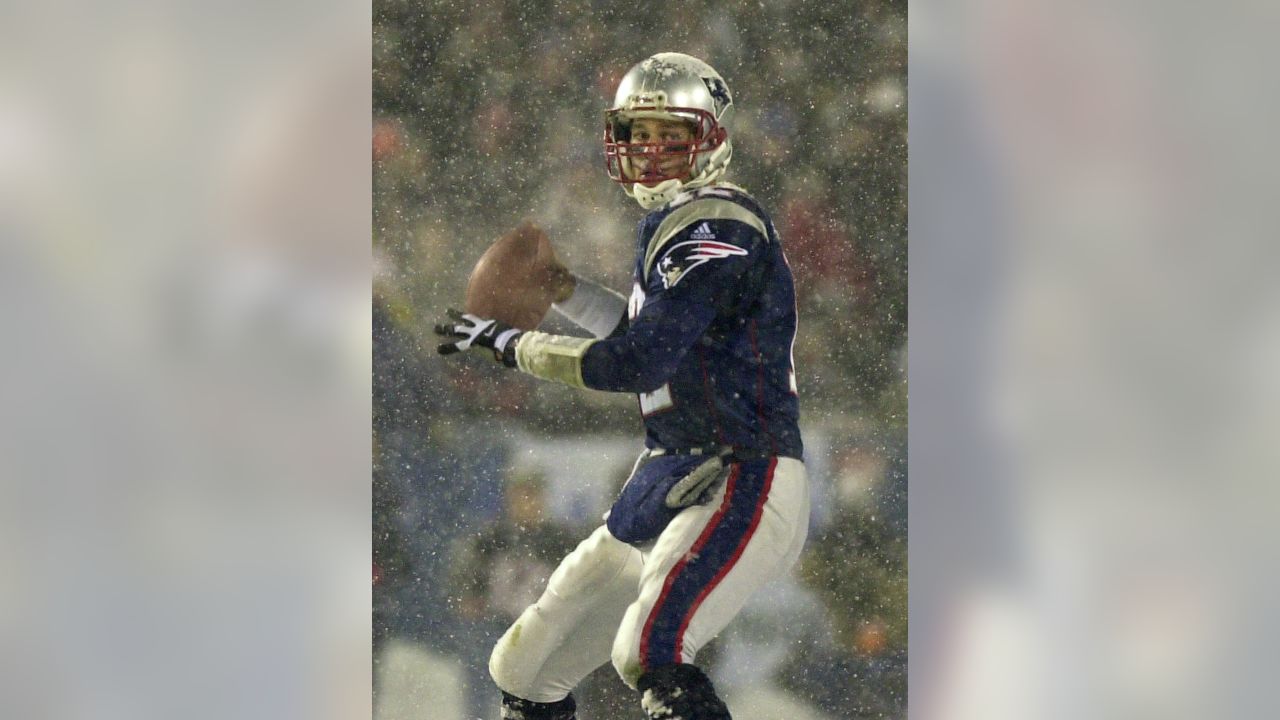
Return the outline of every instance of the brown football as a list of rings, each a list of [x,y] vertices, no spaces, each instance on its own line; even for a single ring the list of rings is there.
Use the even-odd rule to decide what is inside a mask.
[[[471,273],[466,290],[464,306],[467,312],[483,317],[496,319],[518,328],[528,330],[537,327],[563,288],[568,272],[556,257],[546,234],[530,221],[525,221],[492,244],[480,258]]]

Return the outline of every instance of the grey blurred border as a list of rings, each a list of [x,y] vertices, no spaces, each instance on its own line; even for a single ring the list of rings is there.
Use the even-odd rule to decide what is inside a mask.
[[[911,703],[913,717],[1195,718],[1267,716],[1273,618],[1274,514],[1280,321],[1274,215],[1274,49],[1274,3],[1163,4],[916,0],[910,10],[910,372]]]
[[[370,7],[363,3],[164,3],[9,3],[0,12],[0,404],[0,716],[10,718],[349,718],[369,715],[369,427]]]
[[[0,21],[0,303],[5,332],[0,409],[0,714],[9,717],[358,717],[368,712],[368,330],[368,5],[294,3],[261,6],[144,3],[7,6]],[[1270,658],[1275,457],[1277,328],[1271,157],[1273,4],[1123,5],[916,1],[911,8],[911,379],[912,711],[920,716],[1233,717],[1262,713]],[[325,222],[302,222],[298,207],[327,207]]]

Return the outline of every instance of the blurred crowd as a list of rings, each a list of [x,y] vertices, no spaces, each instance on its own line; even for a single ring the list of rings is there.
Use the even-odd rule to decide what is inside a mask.
[[[590,1],[474,3],[380,0],[374,4],[373,113],[375,645],[393,637],[413,638],[461,660],[481,685],[484,656],[511,609],[484,594],[494,575],[516,573],[532,586],[584,527],[540,528],[528,493],[542,487],[535,479],[512,477],[513,433],[552,438],[602,432],[641,435],[633,397],[566,389],[488,366],[481,357],[441,362],[430,329],[443,309],[459,302],[471,267],[489,243],[527,217],[541,225],[570,269],[620,290],[628,287],[634,226],[643,213],[603,173],[602,119],[618,80],[632,64],[658,51],[681,51],[705,59],[722,73],[735,97],[734,158],[727,178],[752,192],[773,215],[798,282],[800,327],[794,350],[804,423],[832,438],[805,458],[825,496],[796,579],[822,606],[824,627],[793,638],[777,668],[776,683],[836,717],[898,717],[905,704],[906,604],[906,2],[873,0],[852,5],[814,2],[732,3],[692,2],[663,7]],[[543,325],[560,332],[575,331],[552,316]]]

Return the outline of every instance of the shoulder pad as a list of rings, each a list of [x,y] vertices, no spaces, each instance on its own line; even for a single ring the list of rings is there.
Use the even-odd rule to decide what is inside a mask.
[[[768,236],[765,221],[756,214],[737,202],[713,196],[702,196],[677,208],[665,217],[653,234],[647,246],[644,261],[644,275],[648,275],[661,250],[684,230],[697,223],[715,220],[734,220],[745,224],[756,230],[767,242]]]

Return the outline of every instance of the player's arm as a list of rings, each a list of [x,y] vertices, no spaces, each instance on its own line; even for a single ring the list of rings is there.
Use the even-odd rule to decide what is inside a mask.
[[[626,332],[595,343],[588,348],[582,359],[583,386],[600,390],[635,393],[651,392],[659,388],[671,378],[689,350],[705,332],[717,315],[713,303],[692,301],[685,297],[664,298],[649,304],[629,326]]]
[[[572,275],[552,257],[547,285],[554,298],[552,306],[561,314],[598,337],[604,337],[619,333],[626,328],[626,300],[619,294],[595,283]],[[451,308],[447,311],[449,319],[435,326],[435,333],[451,340],[438,346],[439,354],[451,354],[474,348],[483,348],[492,351],[496,359],[511,367],[518,367],[515,352],[515,344],[523,335],[522,331],[506,322],[474,313],[463,313]],[[493,263],[488,271],[493,274],[501,264]],[[553,336],[564,338],[564,343],[579,339],[562,336]],[[503,278],[493,277],[489,282],[501,282]]]
[[[580,350],[592,341],[588,339],[523,331],[502,321],[451,309],[447,310],[448,320],[434,326],[435,333],[450,340],[438,346],[438,353],[448,355],[474,348],[490,350],[496,359],[509,367],[520,367],[531,374],[576,385],[582,386],[578,361],[581,357]],[[573,283],[561,292],[559,301],[554,306],[559,312],[599,337],[619,335],[627,329],[626,301],[618,294],[594,283],[569,275]],[[522,368],[517,358],[516,346],[523,339],[528,339],[527,364]]]
[[[519,368],[536,375],[582,387],[610,391],[642,393],[653,391],[669,380],[686,354],[721,311],[731,308],[744,294],[744,284],[748,284],[765,236],[750,225],[722,220],[715,225],[719,239],[698,239],[697,226],[692,226],[655,249],[649,261],[651,296],[625,330],[604,339],[592,340],[533,333],[523,335],[514,351]]]
[[[580,387],[619,392],[650,392],[668,381],[691,346],[701,337],[718,313],[742,292],[742,282],[754,264],[758,246],[767,242],[762,221],[753,218],[693,215],[678,229],[665,235],[657,233],[646,259],[653,295],[630,324],[621,325],[606,339],[583,338],[515,330],[496,321],[454,314],[455,324],[437,326],[436,333],[458,339],[439,347],[442,354],[476,347],[489,348],[502,363],[541,378]],[[711,222],[716,236],[707,240],[703,220]]]
[[[571,286],[567,297],[551,305],[557,312],[598,338],[608,337],[616,332],[620,326],[626,322],[626,298],[617,292],[593,282],[573,275],[568,275]]]
[[[603,339],[575,337],[515,329],[500,322],[450,310],[451,322],[435,326],[436,333],[452,340],[438,347],[443,355],[479,347],[488,350],[505,365],[545,379],[576,386],[607,391],[643,393],[657,389],[670,378],[689,349],[701,337],[729,298],[741,292],[740,281],[752,263],[745,249],[740,254],[716,259],[717,263],[695,268],[675,286],[657,293],[621,331]]]

